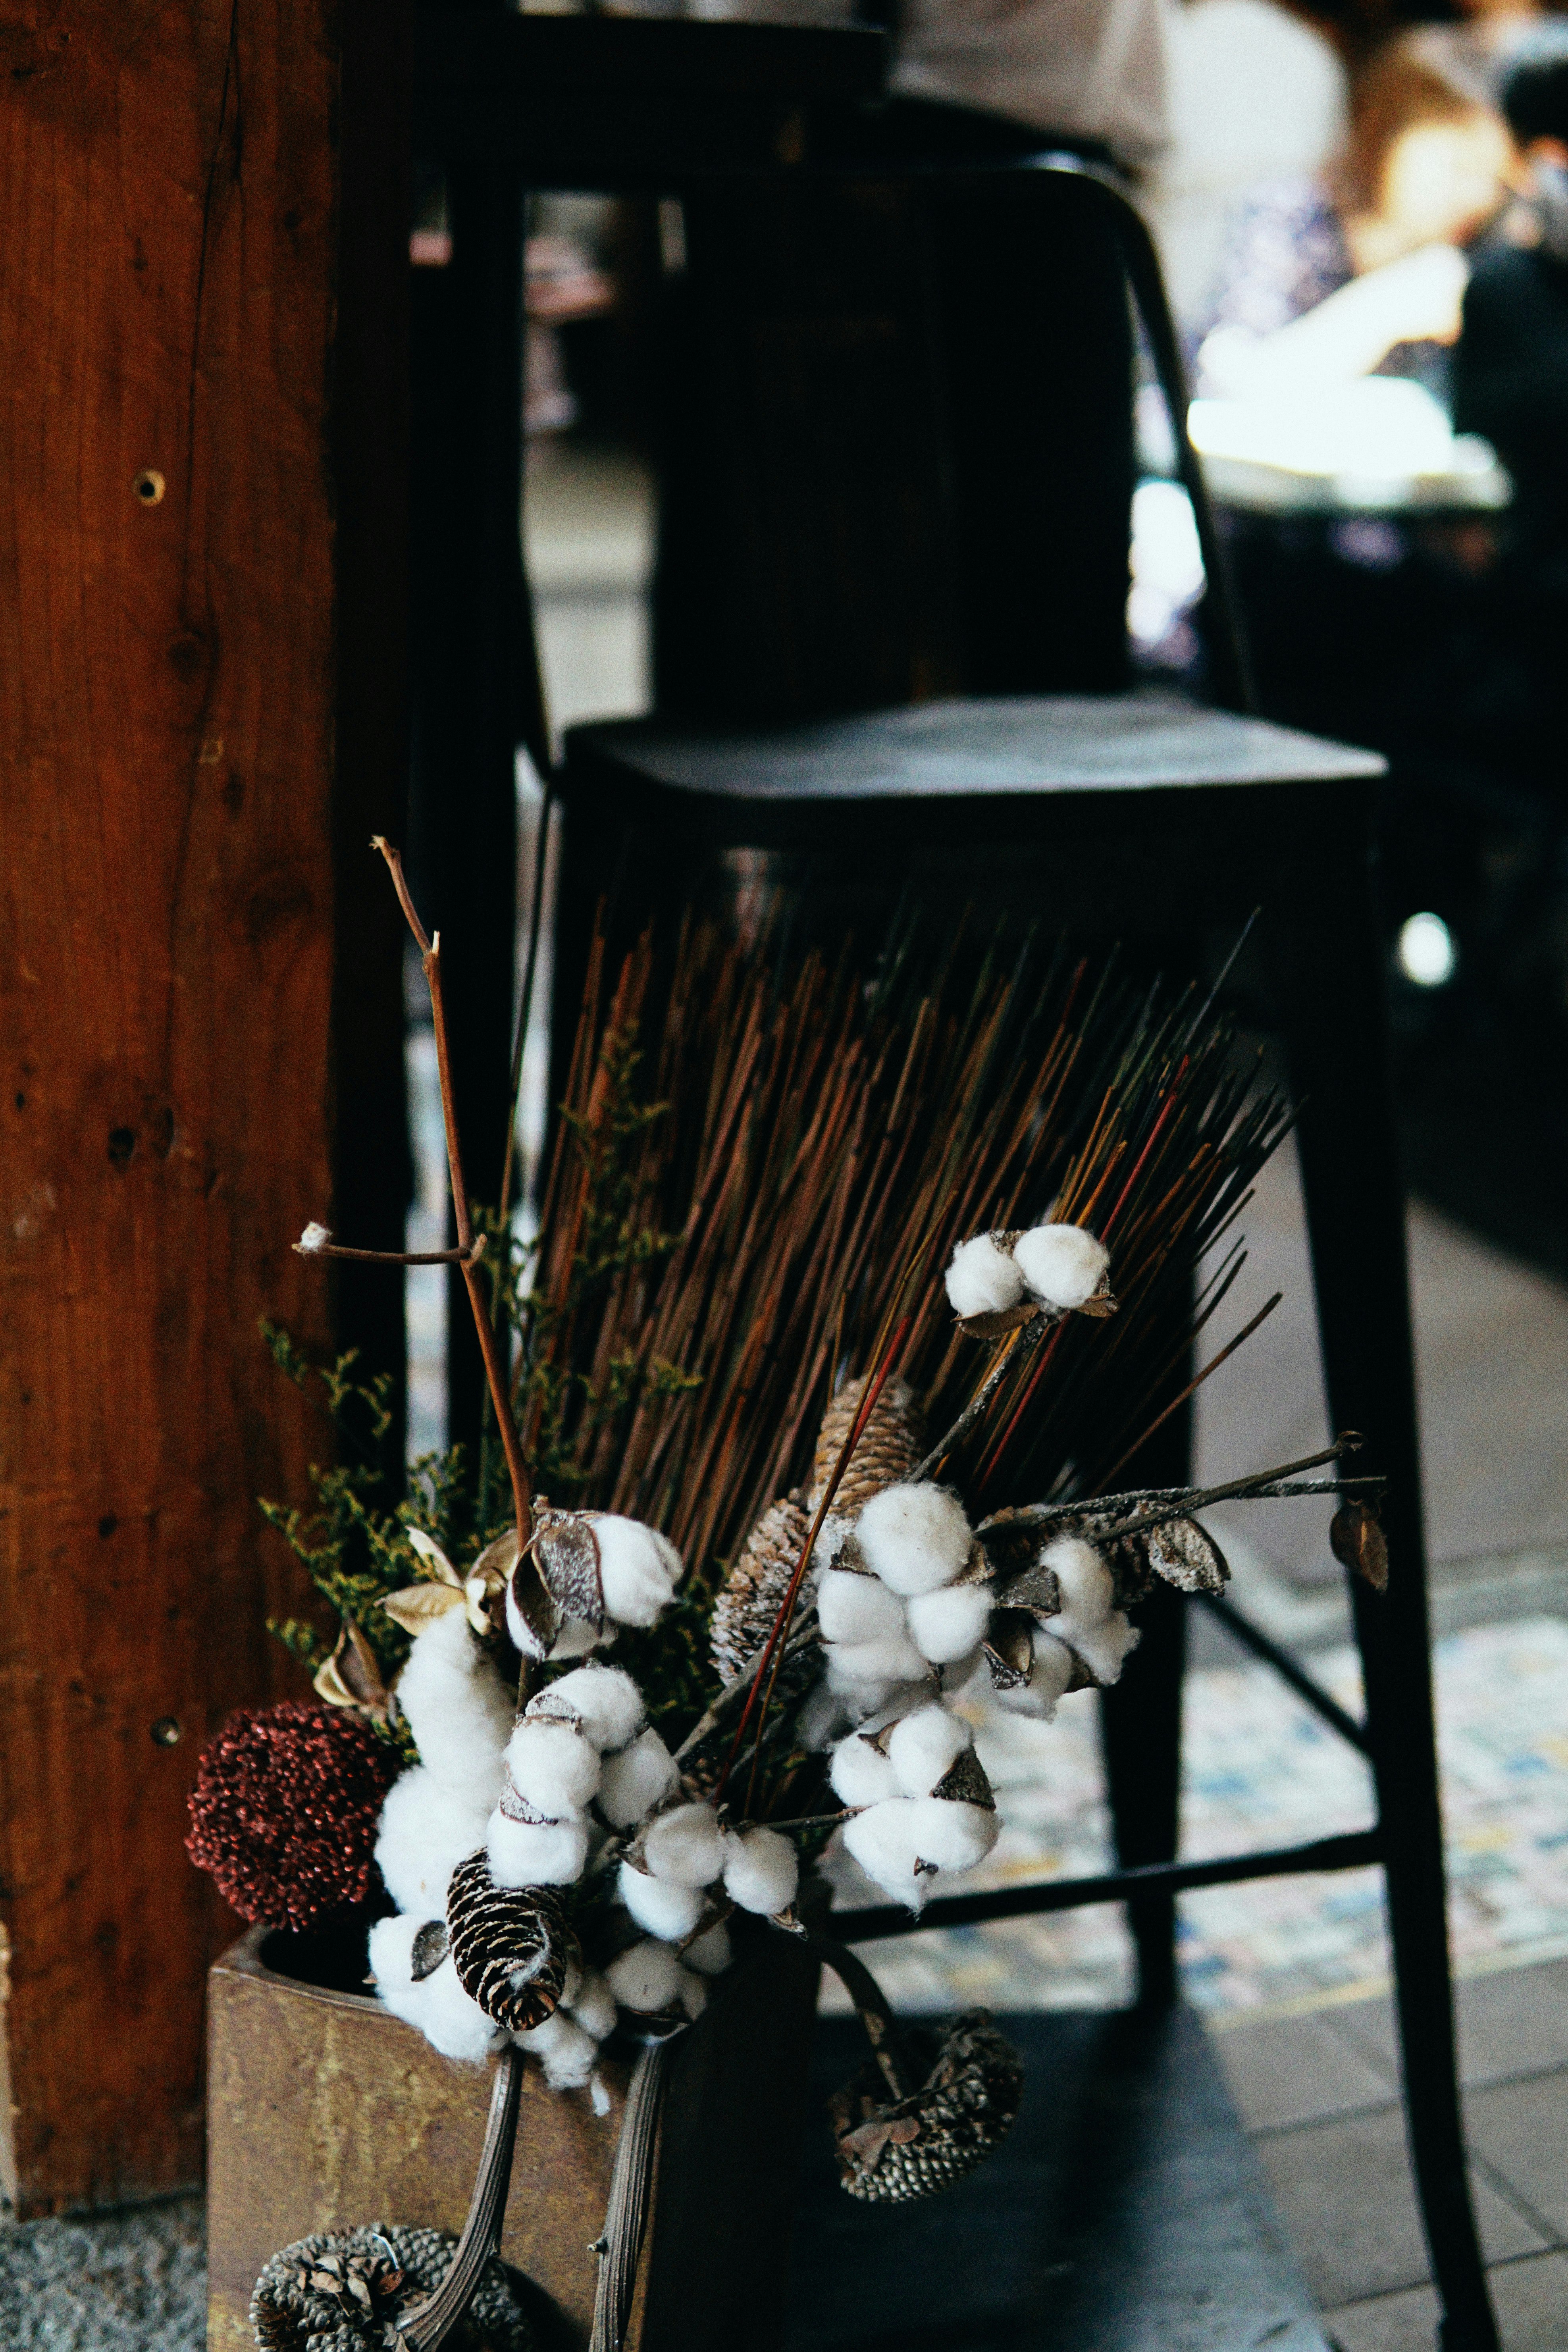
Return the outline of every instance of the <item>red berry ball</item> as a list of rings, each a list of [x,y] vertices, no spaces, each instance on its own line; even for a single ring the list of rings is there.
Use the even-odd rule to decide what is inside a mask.
[[[348,1711],[290,1702],[233,1715],[203,1753],[189,1802],[192,1824],[185,1844],[192,1860],[213,1877],[228,1906],[247,1921],[300,1931],[366,1899],[374,1874],[374,1850],[382,1804],[401,1763],[395,1749]]]

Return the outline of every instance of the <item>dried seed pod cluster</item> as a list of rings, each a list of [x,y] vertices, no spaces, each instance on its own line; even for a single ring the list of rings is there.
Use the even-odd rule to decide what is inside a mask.
[[[438,2287],[450,2264],[458,2242],[450,2232],[385,2225],[309,2237],[276,2252],[263,2268],[253,2293],[249,2316],[259,2352],[396,2352],[405,2341],[398,2321]],[[458,2352],[532,2352],[534,2338],[503,2267],[494,2260],[485,2269],[465,2318],[447,2342]]]
[[[842,2184],[849,2194],[865,2202],[898,2203],[936,2194],[971,2173],[997,2146],[1016,2118],[1023,2089],[1023,2069],[1016,2053],[984,2010],[963,2013],[928,2053],[928,2070],[919,2087],[907,2096],[890,2098],[883,2072],[875,2060],[868,2060],[829,2105]],[[931,2037],[910,2034],[909,2043],[915,2047]]]

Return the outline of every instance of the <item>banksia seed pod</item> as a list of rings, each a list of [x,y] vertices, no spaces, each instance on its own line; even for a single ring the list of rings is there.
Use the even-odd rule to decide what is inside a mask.
[[[909,2097],[889,2101],[883,2072],[871,2058],[828,2104],[843,2188],[861,2201],[896,2203],[939,2193],[973,2171],[998,2145],[1016,2117],[1022,2094],[1023,2068],[1017,2054],[984,2010],[963,2013],[940,2041],[927,2033],[910,2032],[906,2042],[931,2060],[923,2084]]]
[[[906,1383],[894,1377],[883,1387],[835,1496],[834,1511],[852,1517],[876,1494],[908,1478],[927,1452],[923,1419]],[[834,1397],[824,1418],[816,1444],[807,1505],[816,1510],[830,1480],[867,1391],[865,1379],[847,1382]]]
[[[540,1885],[507,1889],[495,1885],[483,1849],[460,1863],[452,1874],[447,1891],[447,1919],[452,1959],[462,1989],[493,2021],[511,2032],[530,2032],[542,2023],[558,2007],[570,1963],[577,1958],[577,1948],[563,1904],[552,1889]]]
[[[399,2324],[441,2284],[458,2243],[454,2234],[433,2229],[374,2226],[301,2240],[272,2256],[257,2280],[248,2314],[258,2352],[393,2352],[406,2342]],[[449,2352],[531,2352],[533,2336],[502,2266],[493,2259],[482,2273],[466,2315],[446,2341]]]
[[[718,1597],[710,1622],[710,1650],[715,1668],[726,1683],[735,1678],[754,1657],[769,1637],[810,1529],[809,1517],[798,1505],[785,1497],[772,1504],[753,1527]]]

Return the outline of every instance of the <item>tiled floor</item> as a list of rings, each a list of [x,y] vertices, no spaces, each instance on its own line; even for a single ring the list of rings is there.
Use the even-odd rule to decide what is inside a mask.
[[[1220,2021],[1212,2037],[1235,2103],[1266,2170],[1301,2267],[1342,2352],[1432,2352],[1436,2314],[1404,2145],[1389,2001],[1384,1998],[1286,2018]],[[1460,2051],[1477,2214],[1507,2352],[1562,2352],[1568,2344],[1568,1961],[1463,1979],[1458,1989]]]

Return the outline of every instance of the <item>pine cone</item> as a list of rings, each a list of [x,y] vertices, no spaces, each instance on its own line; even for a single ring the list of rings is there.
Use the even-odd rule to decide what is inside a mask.
[[[835,1496],[834,1512],[852,1517],[876,1494],[907,1478],[921,1461],[927,1449],[923,1419],[906,1383],[896,1377],[888,1381],[878,1399]],[[834,1397],[824,1418],[816,1444],[807,1504],[814,1511],[820,1502],[866,1393],[866,1380],[848,1381]]]
[[[448,1885],[446,1911],[451,1954],[462,1987],[494,2022],[513,2032],[528,2032],[543,2022],[558,2007],[569,1964],[577,1957],[577,1947],[563,1903],[553,1889],[536,1885],[505,1890],[495,1884],[482,1848],[457,1865]]]
[[[752,1528],[717,1599],[710,1622],[710,1650],[715,1668],[726,1683],[737,1676],[767,1641],[809,1532],[810,1517],[798,1505],[785,1497],[772,1504]],[[811,1597],[803,1589],[802,1604]]]
[[[1022,2094],[1023,2068],[1017,2054],[984,2010],[963,2013],[938,2043],[930,2034],[910,2033],[910,2048],[923,2044],[932,2059],[921,2089],[902,2101],[889,2101],[886,2081],[875,2060],[868,2060],[847,2086],[828,2102],[843,2188],[862,2201],[895,2203],[935,2194],[968,2175],[996,2147],[1016,2117]]]
[[[439,2286],[458,2243],[454,2234],[432,2229],[375,2226],[339,2233],[310,2236],[271,2256],[257,2282],[248,2314],[259,2352],[393,2352],[405,2342],[397,2322]],[[466,2315],[447,2340],[448,2352],[531,2352],[532,2335],[500,2262],[492,2261],[482,2274]]]

